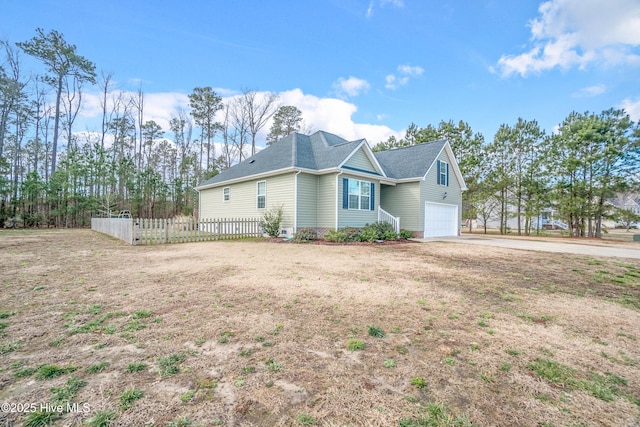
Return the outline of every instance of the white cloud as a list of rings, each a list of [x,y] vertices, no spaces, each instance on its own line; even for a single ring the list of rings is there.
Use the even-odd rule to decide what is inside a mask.
[[[339,98],[354,97],[367,92],[370,88],[370,84],[365,80],[351,76],[347,79],[340,77],[335,83],[334,81],[333,87],[336,93]]]
[[[330,132],[349,140],[364,138],[373,145],[392,136],[399,138],[403,135],[385,125],[354,122],[353,117],[358,108],[355,104],[342,99],[327,97],[323,98],[303,93],[301,89],[295,89],[279,93],[280,105],[292,105],[300,109],[305,124],[314,131],[321,130]],[[183,93],[172,92],[168,93],[144,93],[144,121],[154,120],[164,129],[169,140],[172,136],[169,129],[169,121],[179,108],[189,111],[189,104],[188,95]],[[100,127],[101,108],[100,103],[100,95],[96,93],[85,93],[81,115],[85,122],[84,126],[90,134],[97,138],[95,131]],[[257,142],[262,145],[272,124],[270,120],[257,135]],[[124,97],[135,96],[136,92],[122,92]],[[233,95],[228,97],[224,97],[222,101],[226,102],[239,95]],[[216,89],[216,93],[233,93],[231,92]],[[222,112],[218,112],[218,119],[222,120]],[[384,116],[377,116],[380,121]]]
[[[506,77],[516,74],[523,76],[555,68],[567,69],[574,67],[583,68],[592,63],[601,63],[609,65],[626,64],[640,64],[640,55],[634,51],[640,44],[640,3],[636,0],[611,0],[604,2],[600,0],[550,0],[541,4],[539,9],[540,16],[530,21],[531,35],[531,46],[527,52],[516,55],[503,55],[499,60],[496,67],[491,67],[491,71]]]
[[[640,121],[640,99],[631,99],[627,98],[622,101],[617,107],[624,109],[631,119],[636,122]]]
[[[390,74],[385,77],[385,86],[387,89],[394,90],[401,86],[405,85],[409,82],[410,78],[418,77],[424,73],[424,69],[420,66],[400,65],[397,68],[397,74]]]
[[[170,131],[169,122],[179,109],[189,110],[189,102],[188,95],[180,92],[165,92],[163,93],[144,93],[143,119],[145,122],[153,120],[162,127],[165,132]],[[83,96],[83,106],[80,115],[85,118],[93,118],[101,116],[102,112],[101,99],[101,95],[96,93],[85,93]],[[123,91],[119,93],[124,101],[128,103],[128,100],[137,98],[137,92]],[[116,94],[108,99],[109,110],[114,105]]]
[[[424,73],[424,69],[419,66],[402,65],[398,66],[398,71],[402,74],[413,77],[417,77],[423,74]]]
[[[366,17],[369,18],[372,16],[373,12],[373,6],[374,4],[372,0],[369,3],[366,13]]]
[[[388,6],[396,8],[400,8],[404,7],[404,0],[379,0],[379,5],[381,9]],[[370,19],[373,14],[375,2],[374,0],[370,0],[365,16]]]
[[[282,105],[293,105],[302,111],[302,116],[305,122],[315,130],[323,130],[335,134],[348,140],[356,140],[364,137],[372,146],[392,135],[398,138],[402,135],[387,126],[354,122],[352,116],[357,110],[357,106],[344,100],[333,98],[320,98],[313,95],[304,94],[299,88],[279,93]]]
[[[605,93],[607,89],[605,85],[603,84],[599,84],[597,85],[589,86],[581,89],[576,93],[573,95],[576,97],[591,97],[599,95]]]
[[[382,0],[380,1],[381,7],[387,6],[385,5],[390,5],[394,7],[400,8],[404,6],[404,1],[402,0]]]

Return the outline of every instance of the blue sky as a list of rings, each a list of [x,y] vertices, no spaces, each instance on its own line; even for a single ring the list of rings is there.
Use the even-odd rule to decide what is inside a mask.
[[[466,121],[490,142],[501,123],[514,124],[519,117],[538,121],[548,133],[573,110],[598,112],[613,107],[624,107],[634,120],[640,119],[640,0],[552,0],[548,1],[508,0],[431,1],[427,0],[173,1],[0,0],[0,38],[11,42],[26,41],[34,36],[36,27],[62,32],[67,42],[77,45],[77,52],[95,63],[98,71],[112,72],[117,90],[134,91],[141,85],[146,97],[147,117],[165,126],[177,108],[188,106],[187,96],[195,86],[210,86],[226,98],[246,89],[279,93],[281,104],[297,105],[310,128],[332,132],[349,139],[366,138],[372,145],[392,135],[400,136],[411,122],[423,127],[451,119]],[[97,112],[97,88],[88,88],[81,119],[90,130]],[[42,73],[40,65],[25,56],[23,69]]]

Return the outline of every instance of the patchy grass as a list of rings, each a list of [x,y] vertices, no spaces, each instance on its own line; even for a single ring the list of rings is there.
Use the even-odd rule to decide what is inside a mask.
[[[366,348],[366,344],[362,340],[356,339],[350,339],[347,343],[347,349],[353,351],[360,351],[365,349]]]
[[[143,398],[143,391],[133,388],[126,390],[120,395],[118,399],[120,403],[120,407],[122,410],[126,410],[132,407],[134,402],[139,399]]]
[[[38,367],[35,372],[36,373],[35,378],[39,380],[46,380],[55,378],[77,370],[79,367],[75,366],[60,367],[56,365],[52,364],[45,364]]]
[[[368,332],[369,336],[375,337],[378,338],[384,338],[386,335],[385,331],[381,328],[376,326],[369,326],[368,328]]]
[[[633,425],[638,416],[640,395],[640,270],[635,260],[471,247],[450,242],[422,244],[292,245],[257,240],[132,247],[86,230],[1,232],[3,303],[0,312],[0,402],[57,401],[87,402],[92,410],[85,414],[62,413],[58,419],[45,419],[49,414],[7,415],[10,425],[144,425],[153,418],[155,425],[268,425],[511,426],[519,422],[531,425]]]
[[[106,410],[98,411],[85,421],[84,425],[91,427],[108,427],[111,423],[117,419],[117,415],[115,411],[111,409]]]
[[[98,373],[103,371],[109,366],[109,362],[103,361],[96,364],[91,365],[86,368],[87,373]]]
[[[52,411],[44,411],[39,408],[36,411],[28,413],[23,423],[23,427],[47,427],[53,425],[55,421],[61,417],[60,413]]]
[[[418,417],[411,419],[403,419],[399,421],[399,427],[418,427],[423,426],[446,427],[472,427],[475,425],[466,418],[452,415],[449,411],[443,404],[430,402],[426,406]]]
[[[59,387],[55,387],[50,390],[54,396],[54,402],[58,404],[66,403],[72,401],[76,396],[79,390],[87,384],[86,381],[81,379],[76,376],[73,376],[67,380],[65,384]]]
[[[125,371],[127,373],[133,373],[140,372],[146,370],[147,366],[148,366],[146,363],[142,362],[134,362],[130,363],[126,366]]]
[[[165,357],[160,357],[158,360],[159,371],[163,377],[170,376],[178,373],[180,369],[179,367],[180,363],[184,362],[186,358],[184,354],[181,353],[177,354],[173,354],[169,356]]]

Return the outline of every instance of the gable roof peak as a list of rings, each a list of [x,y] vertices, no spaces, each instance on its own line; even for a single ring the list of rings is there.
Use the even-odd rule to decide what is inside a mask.
[[[447,143],[444,139],[435,141],[389,150],[375,152],[374,154],[384,170],[387,176],[399,179],[418,178],[422,178],[433,164]]]

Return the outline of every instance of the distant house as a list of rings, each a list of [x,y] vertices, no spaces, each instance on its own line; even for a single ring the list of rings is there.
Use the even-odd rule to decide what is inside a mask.
[[[360,227],[380,220],[390,222],[400,228],[413,231],[416,237],[454,236],[460,234],[462,194],[466,187],[449,143],[445,141],[436,141],[404,148],[374,153],[366,140],[347,141],[335,135],[320,131],[309,136],[295,133],[288,136],[198,186],[200,217],[207,218],[261,217],[265,210],[278,206],[283,206],[282,235],[291,235],[304,226],[315,229],[322,235],[331,229],[347,227]]]
[[[640,215],[640,198],[634,198],[630,197],[626,199],[624,205],[620,208],[628,210],[637,215]]]
[[[640,215],[640,196],[636,193],[633,193],[625,195],[620,195],[617,197],[609,199],[606,202],[607,205],[611,206],[616,209],[621,210],[627,210],[637,215]],[[622,224],[615,220],[611,219],[607,219],[603,221],[604,225],[612,228],[617,226],[621,226]]]

